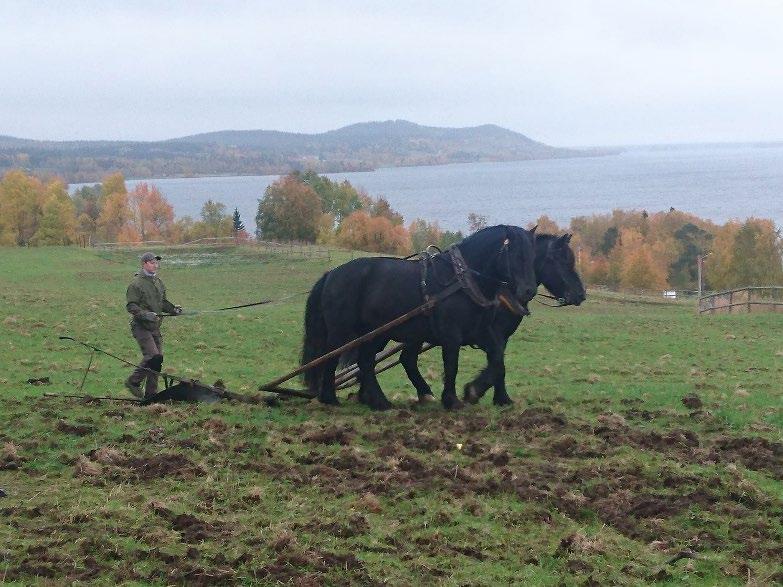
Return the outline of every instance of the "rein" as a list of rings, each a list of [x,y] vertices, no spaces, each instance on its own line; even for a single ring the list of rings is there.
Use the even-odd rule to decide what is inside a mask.
[[[537,302],[543,305],[556,308],[563,307],[568,305],[563,297],[559,298],[546,294],[541,293],[537,293],[536,295],[553,300],[555,300],[559,303],[555,304],[551,304],[547,303],[535,298]]]
[[[294,297],[307,294],[310,290],[307,291],[299,292],[275,300],[271,299],[261,300],[261,301],[209,310],[201,310],[185,311],[179,314],[162,313],[158,316],[174,317],[191,316],[237,309],[262,305],[284,301]]]

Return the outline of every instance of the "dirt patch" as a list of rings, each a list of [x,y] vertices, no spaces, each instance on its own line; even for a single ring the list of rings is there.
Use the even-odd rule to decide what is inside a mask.
[[[701,399],[698,395],[694,393],[689,395],[682,398],[682,402],[684,406],[692,410],[697,410],[703,408],[703,403]]]
[[[506,430],[533,430],[538,429],[555,430],[559,430],[566,426],[568,421],[564,415],[555,413],[551,408],[543,407],[533,407],[525,410],[519,414],[515,414],[503,417],[499,422],[500,428]]]
[[[253,574],[257,579],[262,579],[266,582],[290,583],[296,581],[297,586],[333,584],[333,580],[328,580],[326,575],[330,570],[339,569],[343,581],[347,584],[359,584],[373,586],[381,584],[372,579],[365,569],[364,564],[351,553],[339,553],[313,549],[304,551],[296,549],[295,550],[282,552],[274,561],[256,570]]]
[[[69,423],[64,420],[59,420],[56,426],[57,430],[63,433],[79,436],[85,436],[94,433],[97,429],[93,426],[85,424],[75,424]]]
[[[207,473],[202,466],[194,463],[184,455],[173,453],[155,455],[148,457],[132,457],[118,460],[112,468],[111,472],[107,472],[107,476],[123,478],[127,480],[139,480],[143,481],[167,477],[173,477],[181,479],[192,479]]]
[[[771,442],[762,438],[754,438],[742,437],[740,438],[721,438],[716,441],[713,448],[718,460],[739,462],[747,468],[754,470],[768,471],[778,480],[783,479],[783,443]]]
[[[303,426],[300,430],[302,442],[317,444],[336,444],[347,445],[351,443],[354,435],[354,430],[351,426],[335,425],[329,425],[327,426],[321,426],[315,429],[308,426]]]
[[[5,442],[0,450],[0,470],[16,470],[24,460],[19,453],[18,448],[13,442]]]
[[[197,543],[206,540],[211,540],[225,535],[225,530],[221,524],[207,522],[198,518],[192,514],[186,513],[175,514],[168,506],[160,502],[154,501],[149,504],[150,509],[156,514],[162,518],[170,522],[172,529],[180,533],[182,541],[188,543]]]

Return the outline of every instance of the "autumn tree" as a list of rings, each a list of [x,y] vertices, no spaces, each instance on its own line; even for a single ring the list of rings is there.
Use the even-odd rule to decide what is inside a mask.
[[[31,240],[31,244],[40,245],[68,245],[76,241],[77,223],[74,204],[69,196],[63,183],[59,181],[54,181],[46,186],[45,199],[42,208],[42,215],[37,229]]]
[[[111,195],[117,193],[127,194],[127,188],[123,174],[118,171],[103,178],[101,185],[101,195],[104,200]]]
[[[666,279],[667,275],[665,264],[654,254],[653,247],[647,242],[639,229],[627,228],[621,232],[622,253],[620,273],[620,284],[624,289],[643,290],[661,290],[666,289],[667,285]]]
[[[129,222],[132,217],[132,213],[129,206],[127,193],[114,192],[105,198],[97,222],[98,236],[108,242],[119,242],[120,233],[123,233],[124,238],[128,232],[123,230]]]
[[[313,187],[302,182],[295,177],[289,175],[278,180],[268,186],[263,197],[259,202],[256,218],[257,230],[257,238],[265,240],[298,240],[315,243],[322,214],[321,201]]]
[[[97,222],[101,208],[102,190],[100,184],[95,184],[91,186],[83,186],[75,191],[71,197],[74,204],[75,212],[77,220],[77,232],[87,236],[92,240],[96,238]]]
[[[437,222],[430,223],[422,219],[416,219],[409,225],[408,230],[411,240],[412,252],[417,252],[425,250],[430,245],[434,245],[439,246],[441,238],[441,231]]]
[[[402,225],[404,221],[403,216],[394,210],[392,208],[387,199],[383,197],[378,197],[380,198],[370,200],[367,210],[370,216],[387,218],[393,225]]]
[[[529,229],[536,227],[536,234],[560,234],[562,230],[555,221],[545,214],[538,218],[535,222],[528,223],[526,228]]]
[[[128,201],[131,213],[131,222],[142,241],[168,239],[174,218],[174,212],[173,208],[164,197],[156,186],[143,182],[136,185],[128,195]]]
[[[128,194],[122,174],[116,173],[106,177],[103,181],[101,187],[101,209],[96,223],[98,236],[107,242],[133,242],[140,239],[140,235],[134,234],[128,225],[132,217],[132,212],[129,206]]]
[[[226,207],[224,203],[212,201],[211,199],[204,203],[200,212],[201,222],[203,226],[204,236],[199,238],[209,237],[214,238],[233,236],[233,216],[226,213]],[[196,228],[201,229],[198,222]]]
[[[335,182],[324,176],[320,175],[313,171],[307,171],[302,173],[294,172],[292,176],[313,188],[320,199],[323,213],[331,215],[333,223],[333,228],[337,228],[345,218],[354,212],[365,207],[370,200],[368,196],[355,188],[346,179],[342,182]]]
[[[732,287],[778,285],[783,284],[783,269],[781,258],[783,251],[779,232],[775,227],[772,221],[764,219],[750,218],[738,228],[734,236],[734,240],[731,249],[731,254],[726,273],[728,278],[725,287]]]
[[[363,209],[352,214],[344,220],[337,234],[338,242],[344,247],[363,251],[403,255],[408,253],[411,248],[410,236],[404,226],[393,223],[387,216],[372,216]]]
[[[36,232],[43,212],[43,205],[46,199],[46,190],[41,181],[17,169],[7,172],[0,183],[0,221],[2,228],[0,235],[0,242],[22,246],[28,245]]]

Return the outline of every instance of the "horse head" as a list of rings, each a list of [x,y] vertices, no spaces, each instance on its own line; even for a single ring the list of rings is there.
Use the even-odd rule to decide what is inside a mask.
[[[585,289],[575,267],[575,256],[569,244],[572,236],[570,233],[559,237],[552,235],[537,235],[535,245],[536,251],[535,270],[538,283],[543,284],[554,297],[560,300],[562,305],[580,305],[586,298]]]
[[[535,258],[534,233],[517,226],[498,225],[486,228],[465,239],[459,246],[460,250],[469,266],[480,274],[479,281],[488,298],[494,297],[500,289],[507,293],[505,303],[512,312],[522,315],[528,315],[527,304],[535,295],[537,287],[534,262]]]

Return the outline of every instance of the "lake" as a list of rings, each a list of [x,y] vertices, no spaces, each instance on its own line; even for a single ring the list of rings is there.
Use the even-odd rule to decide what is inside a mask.
[[[417,218],[438,222],[442,228],[466,230],[468,213],[475,212],[487,216],[490,224],[503,223],[525,225],[545,213],[564,227],[576,216],[610,212],[616,208],[658,211],[674,208],[722,223],[731,218],[745,219],[750,216],[772,218],[778,226],[783,226],[783,146],[720,145],[707,147],[632,148],[617,155],[599,157],[492,163],[474,163],[424,167],[383,168],[375,171],[327,174],[333,180],[347,180],[374,196],[384,196],[408,223]],[[237,207],[246,226],[252,232],[258,200],[277,176],[246,176],[163,179],[127,180],[129,190],[142,180],[155,184],[174,207],[177,216],[189,215],[197,219],[202,205],[209,199],[225,203],[228,213]],[[71,191],[83,184],[72,184]]]

